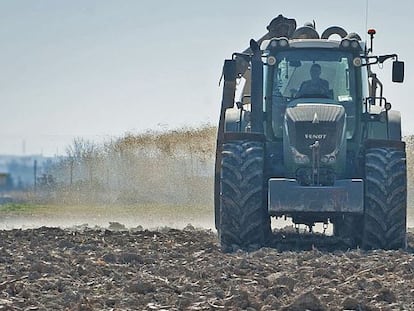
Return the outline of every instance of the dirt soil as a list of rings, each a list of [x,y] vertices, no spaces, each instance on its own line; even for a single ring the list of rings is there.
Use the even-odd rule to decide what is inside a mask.
[[[265,248],[251,253],[239,252],[227,255],[220,252],[216,233],[204,230],[196,230],[190,226],[183,230],[169,229],[150,231],[138,229],[125,231],[122,225],[114,223],[107,229],[80,228],[72,229],[49,228],[0,230],[0,310],[299,310],[414,310],[414,254],[410,251],[380,251],[364,252],[359,250],[330,252],[322,252],[315,249],[308,251],[294,252]],[[409,245],[414,247],[414,235],[409,233]]]

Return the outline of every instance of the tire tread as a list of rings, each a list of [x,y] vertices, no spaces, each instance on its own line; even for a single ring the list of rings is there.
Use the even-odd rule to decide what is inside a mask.
[[[363,231],[362,244],[362,248],[367,249],[398,249],[406,247],[406,209],[407,193],[406,170],[406,164],[405,151],[393,148],[371,148],[366,151],[365,166],[365,207]]]
[[[220,224],[219,237],[222,249],[228,252],[236,251],[237,249],[241,249],[249,251],[263,246],[266,240],[266,233],[270,228],[269,217],[264,202],[264,178],[263,174],[264,158],[264,150],[263,143],[251,141],[234,141],[223,144],[221,172],[220,211]]]

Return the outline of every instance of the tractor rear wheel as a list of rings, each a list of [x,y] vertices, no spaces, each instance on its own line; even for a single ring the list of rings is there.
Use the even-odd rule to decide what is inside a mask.
[[[220,224],[218,232],[221,245],[223,251],[230,252],[240,249],[249,251],[260,248],[265,244],[268,232],[270,232],[270,218],[268,215],[265,201],[263,168],[264,170],[264,150],[263,143],[254,141],[231,141],[223,145],[221,168],[220,189]]]
[[[362,248],[367,249],[398,249],[406,247],[407,182],[406,179],[406,158],[405,151],[399,149],[382,147],[384,148],[371,148],[367,150],[365,157],[365,194],[364,221],[362,239]]]

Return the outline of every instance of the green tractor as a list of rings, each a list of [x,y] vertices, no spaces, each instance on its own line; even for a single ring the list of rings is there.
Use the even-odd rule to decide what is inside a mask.
[[[401,141],[401,118],[399,112],[391,109],[391,105],[383,95],[383,85],[371,68],[376,64],[382,65],[386,60],[393,59],[392,82],[404,82],[404,65],[395,54],[373,56],[374,29],[369,29],[370,47],[355,33],[349,33],[339,26],[328,27],[320,36],[313,23],[297,28],[296,21],[279,15],[267,26],[268,32],[259,41],[251,40],[249,48],[241,53],[234,53],[231,59],[225,60],[223,70],[223,94],[217,141],[215,172],[215,223],[223,251],[253,250],[266,245],[272,236],[270,217],[290,217],[296,226],[305,225],[311,230],[316,223],[333,224],[333,236],[349,241],[364,249],[398,249],[406,247],[406,211],[407,191],[405,143]]]

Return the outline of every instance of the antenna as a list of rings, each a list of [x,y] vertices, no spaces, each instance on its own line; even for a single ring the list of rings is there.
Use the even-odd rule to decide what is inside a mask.
[[[369,0],[366,0],[366,4],[365,25],[365,30],[364,28],[365,36],[365,41],[367,44],[367,37],[368,21],[369,5]]]
[[[367,54],[368,54],[369,51],[367,45],[368,45],[367,38],[368,21],[368,16],[369,8],[368,10],[369,0],[366,0],[366,4],[365,17],[365,27],[364,31],[365,35],[365,49],[364,53]]]

